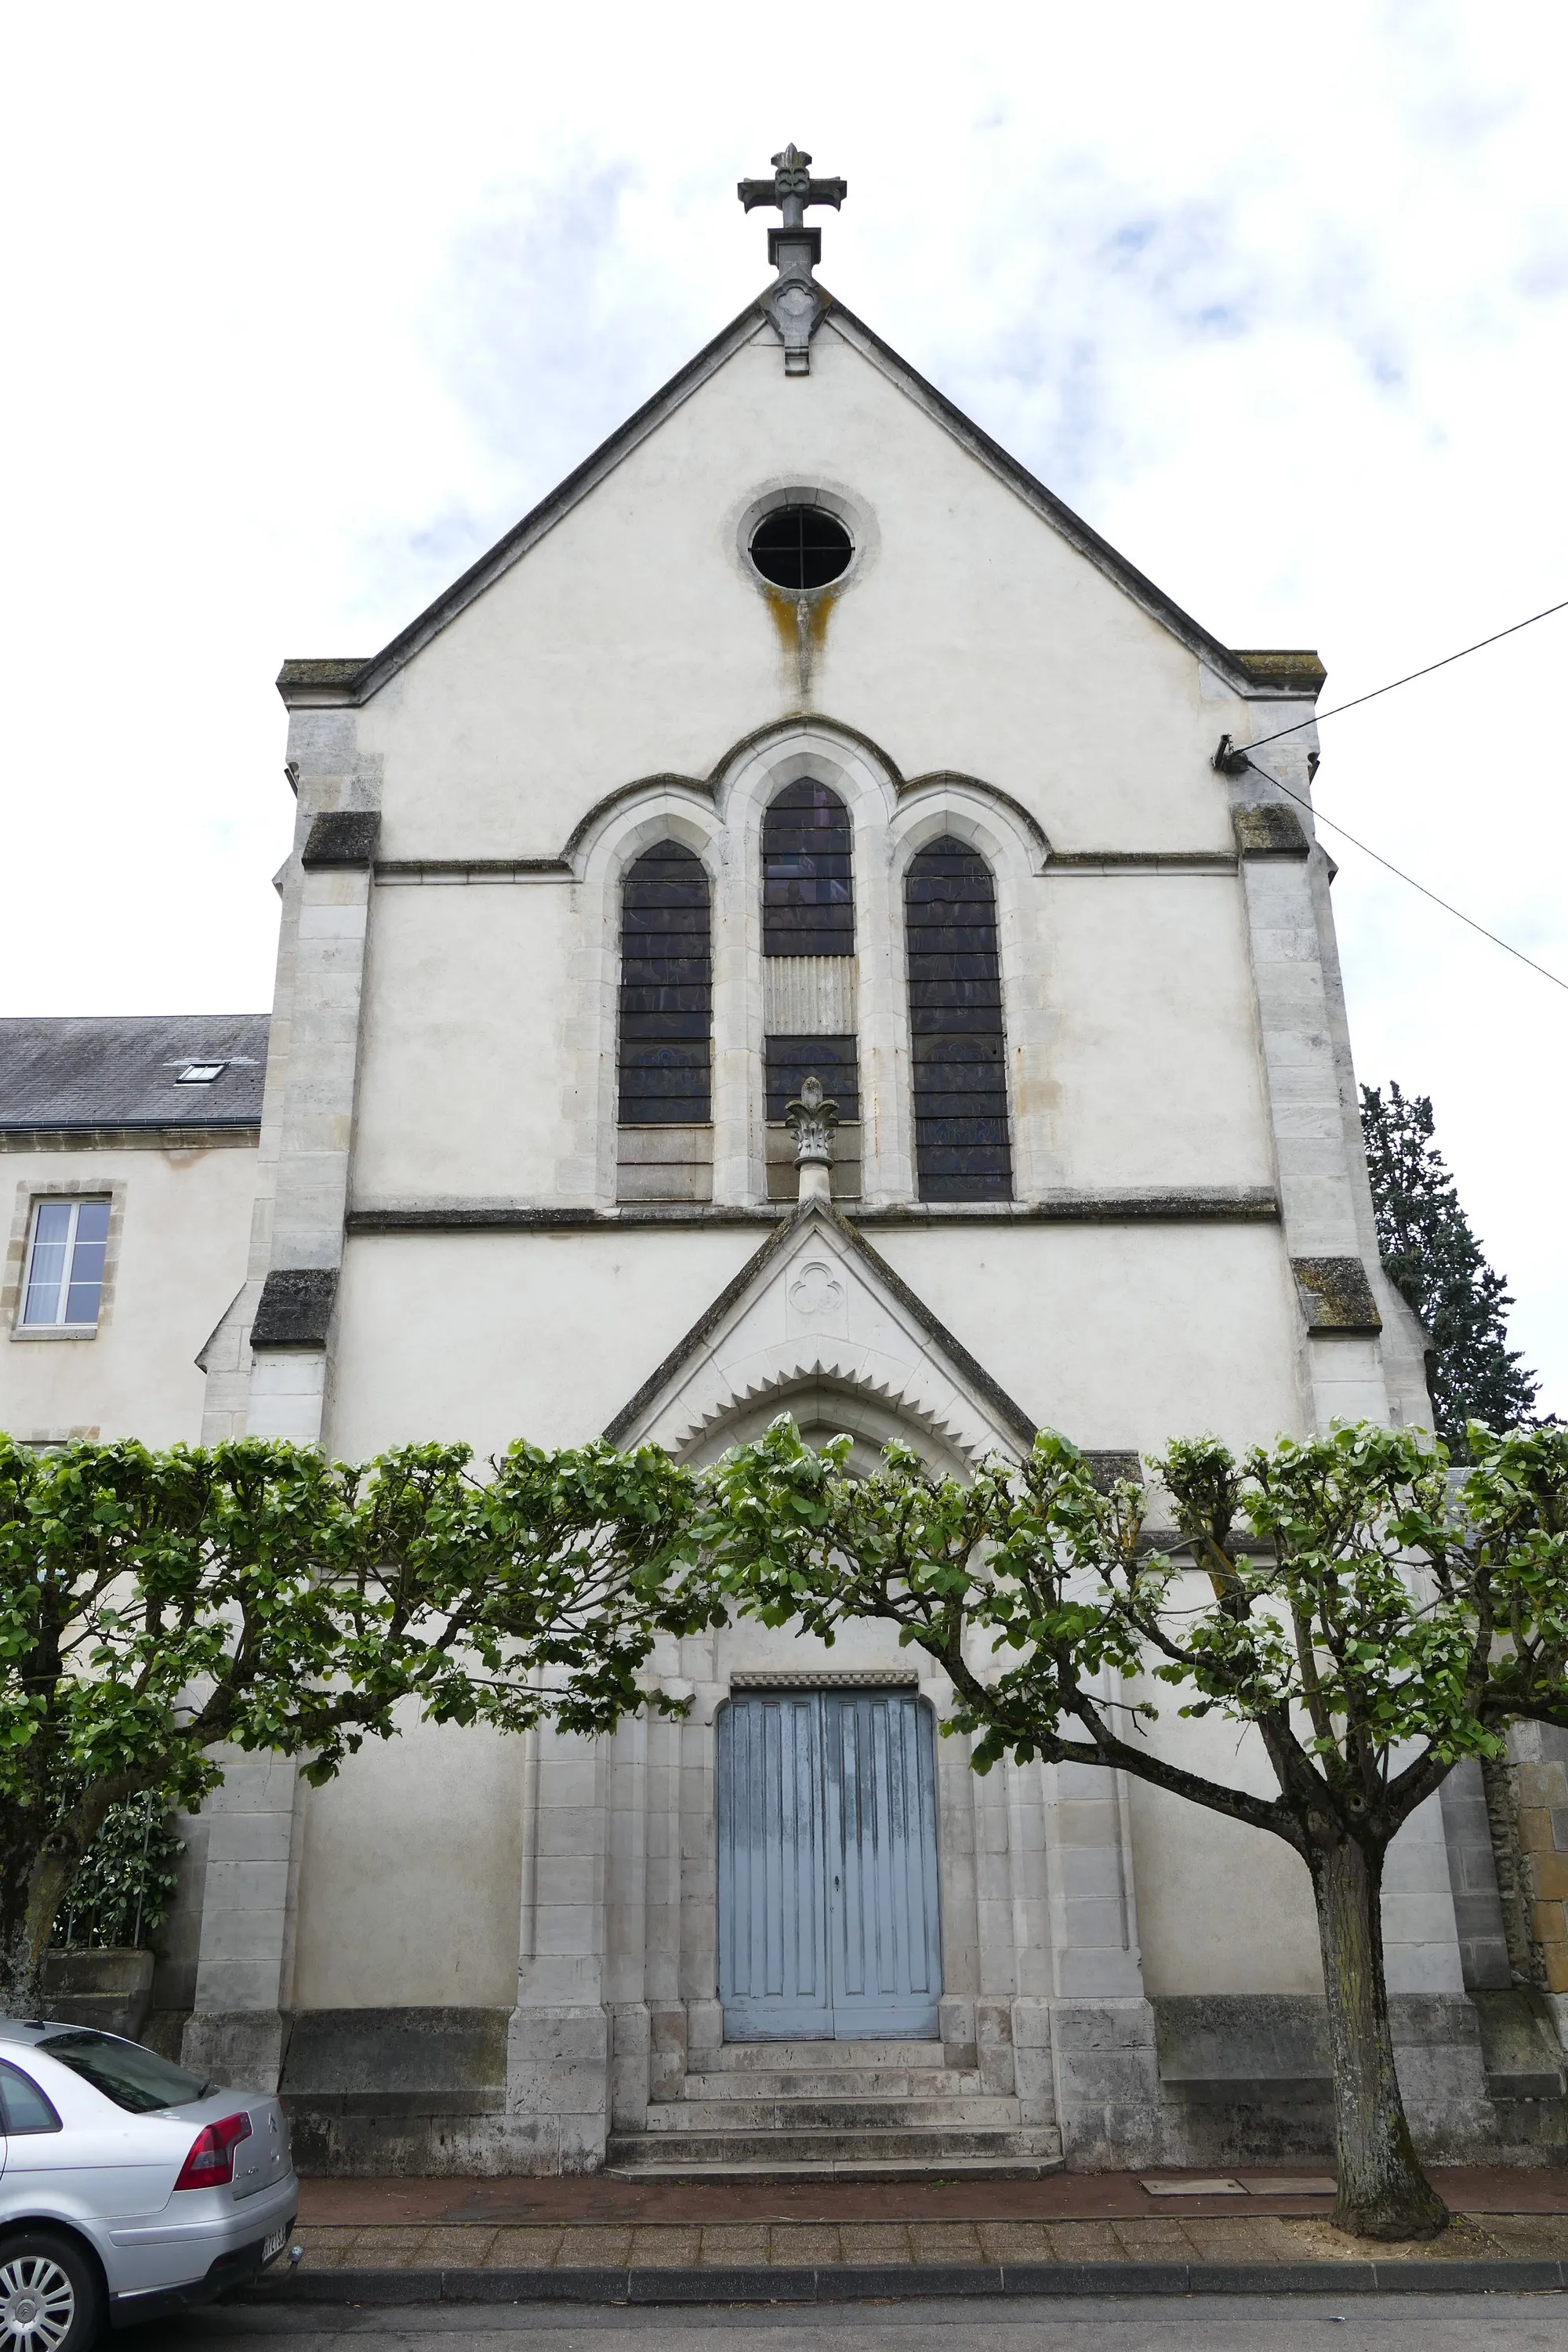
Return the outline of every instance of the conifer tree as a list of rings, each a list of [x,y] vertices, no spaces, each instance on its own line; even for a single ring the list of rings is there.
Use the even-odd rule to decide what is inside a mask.
[[[1502,1276],[1489,1265],[1458,1196],[1455,1181],[1434,1141],[1434,1115],[1429,1097],[1405,1097],[1397,1082],[1386,1089],[1362,1087],[1362,1118],[1381,1253],[1388,1276],[1433,1335],[1428,1373],[1436,1432],[1458,1459],[1466,1458],[1466,1426],[1472,1419],[1498,1431],[1532,1425],[1538,1379],[1523,1368],[1521,1351],[1508,1349],[1506,1310],[1514,1303]]]

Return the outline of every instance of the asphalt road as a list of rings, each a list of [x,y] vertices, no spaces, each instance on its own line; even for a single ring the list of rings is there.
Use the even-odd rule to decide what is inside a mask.
[[[623,2309],[559,2305],[503,2309],[467,2305],[353,2311],[314,2305],[272,2310],[241,2307],[201,2314],[116,2336],[116,2352],[636,2352],[628,2337],[646,2337],[645,2352],[674,2352],[699,2336],[689,2352],[752,2352],[752,2338],[766,2338],[766,2352],[1561,2352],[1568,2338],[1568,2297],[1562,2295],[1383,2295],[1372,2296],[1115,2298],[896,2303],[877,2306],[823,2306],[807,2315],[783,2307]]]

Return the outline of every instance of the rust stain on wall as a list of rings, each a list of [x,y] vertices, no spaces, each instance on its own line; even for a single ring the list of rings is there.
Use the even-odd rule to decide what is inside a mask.
[[[825,646],[828,622],[839,592],[836,584],[805,594],[768,584],[763,591],[787,666],[793,666],[800,698],[809,699],[816,663]]]

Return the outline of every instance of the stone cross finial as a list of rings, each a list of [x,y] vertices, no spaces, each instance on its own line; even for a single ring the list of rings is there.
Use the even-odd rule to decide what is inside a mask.
[[[784,1120],[795,1140],[795,1162],[799,1174],[799,1199],[829,1197],[833,1132],[839,1120],[838,1102],[825,1095],[819,1079],[813,1074],[804,1080],[800,1096],[787,1103]]]
[[[769,229],[769,257],[779,277],[766,305],[784,345],[786,375],[809,373],[809,341],[826,305],[812,277],[821,255],[821,229],[805,223],[805,208],[827,204],[838,209],[847,195],[846,180],[813,178],[810,173],[811,156],[792,142],[772,159],[775,168],[773,180],[747,179],[738,183],[738,197],[747,212],[759,205],[779,206],[783,223]]]
[[[771,159],[775,168],[773,180],[743,179],[738,184],[738,197],[747,212],[760,205],[780,206],[784,230],[799,230],[803,226],[805,206],[829,205],[838,209],[847,196],[847,182],[840,178],[816,180],[810,176],[811,155],[791,142]]]

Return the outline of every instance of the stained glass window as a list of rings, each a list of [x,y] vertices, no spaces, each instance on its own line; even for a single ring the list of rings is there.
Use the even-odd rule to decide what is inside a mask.
[[[633,864],[623,887],[619,1007],[619,1122],[624,1125],[696,1125],[711,1120],[711,994],[710,892],[707,875],[697,855],[677,842],[657,843]]]
[[[920,1198],[935,1202],[1011,1198],[1012,1181],[1001,977],[994,879],[983,857],[962,842],[946,835],[917,853],[906,877],[906,908],[917,1174]]]

